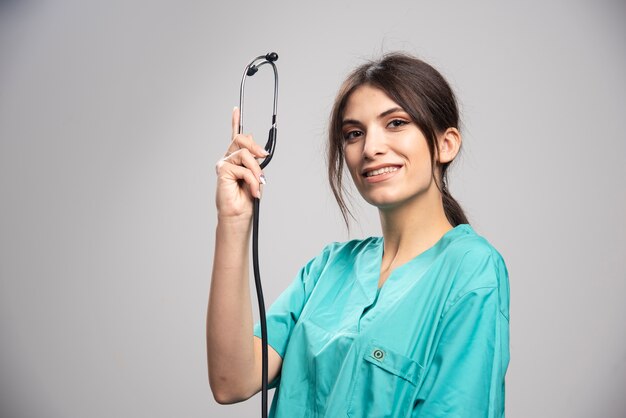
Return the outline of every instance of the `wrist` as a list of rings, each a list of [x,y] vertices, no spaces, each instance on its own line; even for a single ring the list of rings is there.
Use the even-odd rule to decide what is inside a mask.
[[[217,228],[223,230],[231,232],[238,232],[247,233],[250,231],[252,223],[252,214],[230,215],[220,215],[218,212],[218,219]]]

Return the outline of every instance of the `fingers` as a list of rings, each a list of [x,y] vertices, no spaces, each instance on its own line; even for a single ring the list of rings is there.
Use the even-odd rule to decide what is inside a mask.
[[[225,178],[229,178],[233,180],[244,180],[248,185],[253,196],[260,197],[260,184],[265,184],[266,181],[259,164],[252,153],[248,149],[244,148],[236,151],[218,162],[216,169],[218,176]]]
[[[252,172],[259,182],[263,182],[264,180],[263,174],[259,164],[255,158],[249,150],[244,148],[237,151],[229,155],[225,160],[232,164],[245,167]]]
[[[268,156],[269,154],[262,146],[254,142],[252,135],[237,134],[233,139],[225,155],[227,157],[236,152],[243,149],[247,150],[257,158],[263,158]]]
[[[259,180],[252,172],[252,171],[240,166],[224,163],[222,166],[220,161],[217,170],[219,174],[223,170],[227,170],[234,179],[243,181],[247,186],[252,196],[261,199],[261,185]]]
[[[227,181],[223,184],[229,189],[232,187],[243,188],[242,182],[246,184],[251,196],[260,198],[261,194],[261,184],[265,184],[265,180],[257,158],[264,158],[270,154],[263,147],[255,143],[252,136],[239,133],[240,113],[240,108],[234,107],[232,114],[232,141],[223,159],[219,160],[216,166],[216,171],[219,178]]]
[[[269,154],[262,146],[255,143],[252,136],[238,133],[239,129],[240,115],[240,108],[234,107],[232,115],[232,141],[224,157],[226,157],[240,149],[247,149],[258,158],[263,158],[268,156]]]
[[[235,137],[239,132],[240,113],[240,109],[238,107],[234,107],[233,109],[232,116],[232,133],[231,138],[235,139]]]

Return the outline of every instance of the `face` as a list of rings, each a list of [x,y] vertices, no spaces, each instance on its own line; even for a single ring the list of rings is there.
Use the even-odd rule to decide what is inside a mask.
[[[344,113],[343,121],[344,155],[346,165],[358,190],[365,200],[380,209],[393,208],[415,200],[426,195],[431,188],[436,186],[432,177],[431,158],[426,139],[418,127],[404,110],[381,90],[372,86],[364,85],[356,89],[348,99]]]

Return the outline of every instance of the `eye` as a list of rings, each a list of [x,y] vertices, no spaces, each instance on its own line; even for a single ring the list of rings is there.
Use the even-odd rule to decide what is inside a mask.
[[[359,137],[363,135],[363,132],[358,130],[350,130],[352,131],[345,132],[343,135],[344,140],[348,141]]]
[[[389,122],[388,127],[395,128],[396,128],[400,127],[409,123],[408,121],[400,119],[394,119]]]

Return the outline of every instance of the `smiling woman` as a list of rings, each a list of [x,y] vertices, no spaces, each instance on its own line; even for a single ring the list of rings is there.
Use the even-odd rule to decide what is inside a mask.
[[[427,63],[405,54],[389,54],[382,60],[361,66],[351,73],[343,84],[336,99],[330,122],[329,139],[328,171],[331,187],[347,224],[349,212],[343,196],[342,178],[344,159],[344,151],[353,138],[366,134],[362,123],[352,118],[347,110],[348,106],[364,105],[360,97],[368,95],[381,106],[380,121],[386,120],[392,130],[411,123],[423,140],[414,146],[427,145],[429,162],[423,163],[431,169],[431,177],[439,191],[443,200],[444,211],[450,223],[453,225],[469,223],[463,211],[447,190],[447,170],[461,147],[461,136],[458,130],[459,122],[458,106],[453,91],[440,73]],[[391,106],[384,111],[383,106]]]
[[[349,97],[346,106],[344,119],[342,123],[344,135],[343,151],[346,165],[358,190],[367,202],[381,209],[388,210],[411,203],[418,204],[420,195],[427,193],[431,187],[436,189],[436,184],[433,180],[431,158],[426,139],[411,117],[381,90],[369,85],[364,85],[357,88]],[[447,145],[445,157],[449,156],[451,150],[458,150],[459,141],[450,141],[444,136],[441,143]],[[430,195],[436,196],[436,192],[431,190]],[[447,135],[458,140],[459,136]]]
[[[304,266],[268,311],[269,379],[276,389],[270,417],[504,417],[504,380],[509,361],[509,294],[507,266],[498,251],[470,227],[462,210],[446,189],[446,170],[461,148],[457,105],[449,85],[433,67],[413,57],[396,53],[357,68],[345,81],[334,104],[329,131],[329,181],[347,224],[349,213],[342,194],[344,164],[361,196],[379,211],[382,236],[331,244]],[[262,173],[255,158],[262,157],[262,150],[251,137],[233,132],[233,143],[218,165],[218,222],[213,273],[207,320],[209,377],[214,396],[221,404],[245,400],[260,390],[260,325],[253,326],[248,288],[247,253],[252,198],[260,186]],[[234,110],[232,126],[237,126],[238,110]]]

